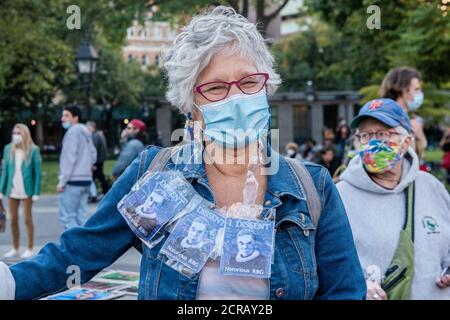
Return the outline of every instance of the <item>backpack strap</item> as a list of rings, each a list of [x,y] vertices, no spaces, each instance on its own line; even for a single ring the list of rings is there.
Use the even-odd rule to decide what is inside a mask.
[[[165,166],[171,157],[172,155],[172,151],[175,149],[172,147],[166,147],[168,148],[163,148],[158,151],[158,152],[152,160],[147,170],[148,171],[154,172],[159,171],[163,171]]]
[[[148,151],[142,152],[140,160],[138,173],[135,181],[139,180],[146,171],[163,171],[165,166],[171,157],[176,147],[167,147],[159,149],[157,153],[149,164],[147,164],[147,159]]]
[[[319,195],[313,181],[312,177],[309,172],[303,164],[299,161],[295,159],[289,158],[285,158],[287,162],[295,174],[299,183],[299,186],[305,195],[307,206],[313,223],[316,229],[317,228],[322,211],[322,205],[320,200]]]

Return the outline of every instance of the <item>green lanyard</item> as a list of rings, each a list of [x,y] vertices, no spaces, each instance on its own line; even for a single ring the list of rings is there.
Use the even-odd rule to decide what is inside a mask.
[[[413,243],[414,241],[414,216],[415,194],[415,182],[411,182],[413,183],[410,183],[405,191],[405,220],[404,224],[403,229],[411,235],[411,239]]]

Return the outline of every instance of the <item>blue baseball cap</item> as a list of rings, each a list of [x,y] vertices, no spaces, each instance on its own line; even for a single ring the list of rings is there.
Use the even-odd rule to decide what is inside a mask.
[[[391,99],[385,98],[381,98],[368,101],[360,110],[358,115],[352,119],[351,124],[351,128],[356,128],[363,119],[368,117],[373,118],[381,122],[390,127],[395,127],[400,126],[406,129],[411,134],[411,126],[409,118],[407,114],[403,109],[398,103]]]

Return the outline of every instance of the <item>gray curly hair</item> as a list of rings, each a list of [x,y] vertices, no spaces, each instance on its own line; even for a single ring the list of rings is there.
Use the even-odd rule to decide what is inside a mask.
[[[249,22],[246,18],[239,14],[231,7],[219,6],[204,14],[194,17],[175,39],[172,47],[163,53],[162,60],[168,79],[168,89],[166,95],[167,99],[182,112],[186,114],[192,111],[194,96],[193,88],[200,73],[209,63],[212,57],[219,52],[238,53],[245,57],[249,57],[259,71],[268,73],[267,92],[270,95],[274,93],[281,82],[280,76],[274,71],[274,59],[265,42],[254,23]]]

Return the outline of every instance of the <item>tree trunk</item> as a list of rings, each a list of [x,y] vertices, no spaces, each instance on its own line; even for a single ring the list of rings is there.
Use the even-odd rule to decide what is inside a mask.
[[[242,14],[240,11],[239,7],[238,0],[228,0],[228,2],[229,6],[236,10],[236,12],[238,12]]]
[[[37,120],[36,127],[36,140],[35,142],[39,147],[41,151],[44,150],[44,128],[42,116],[35,120]]]
[[[108,130],[107,131],[105,135],[108,143],[108,146],[110,146],[114,145],[116,140],[117,140],[115,136],[113,118],[114,105],[111,104],[111,107],[107,110],[105,123],[106,121],[106,126],[104,129]]]
[[[243,16],[248,18],[249,10],[249,0],[242,0],[242,11],[241,13]]]
[[[265,14],[265,0],[257,0],[256,3],[256,21],[260,23],[261,26],[260,31],[264,38],[265,37],[268,25],[269,25],[271,21],[279,15],[282,9],[286,6],[289,1],[290,0],[284,0],[282,4],[277,7],[274,11],[268,14]]]

